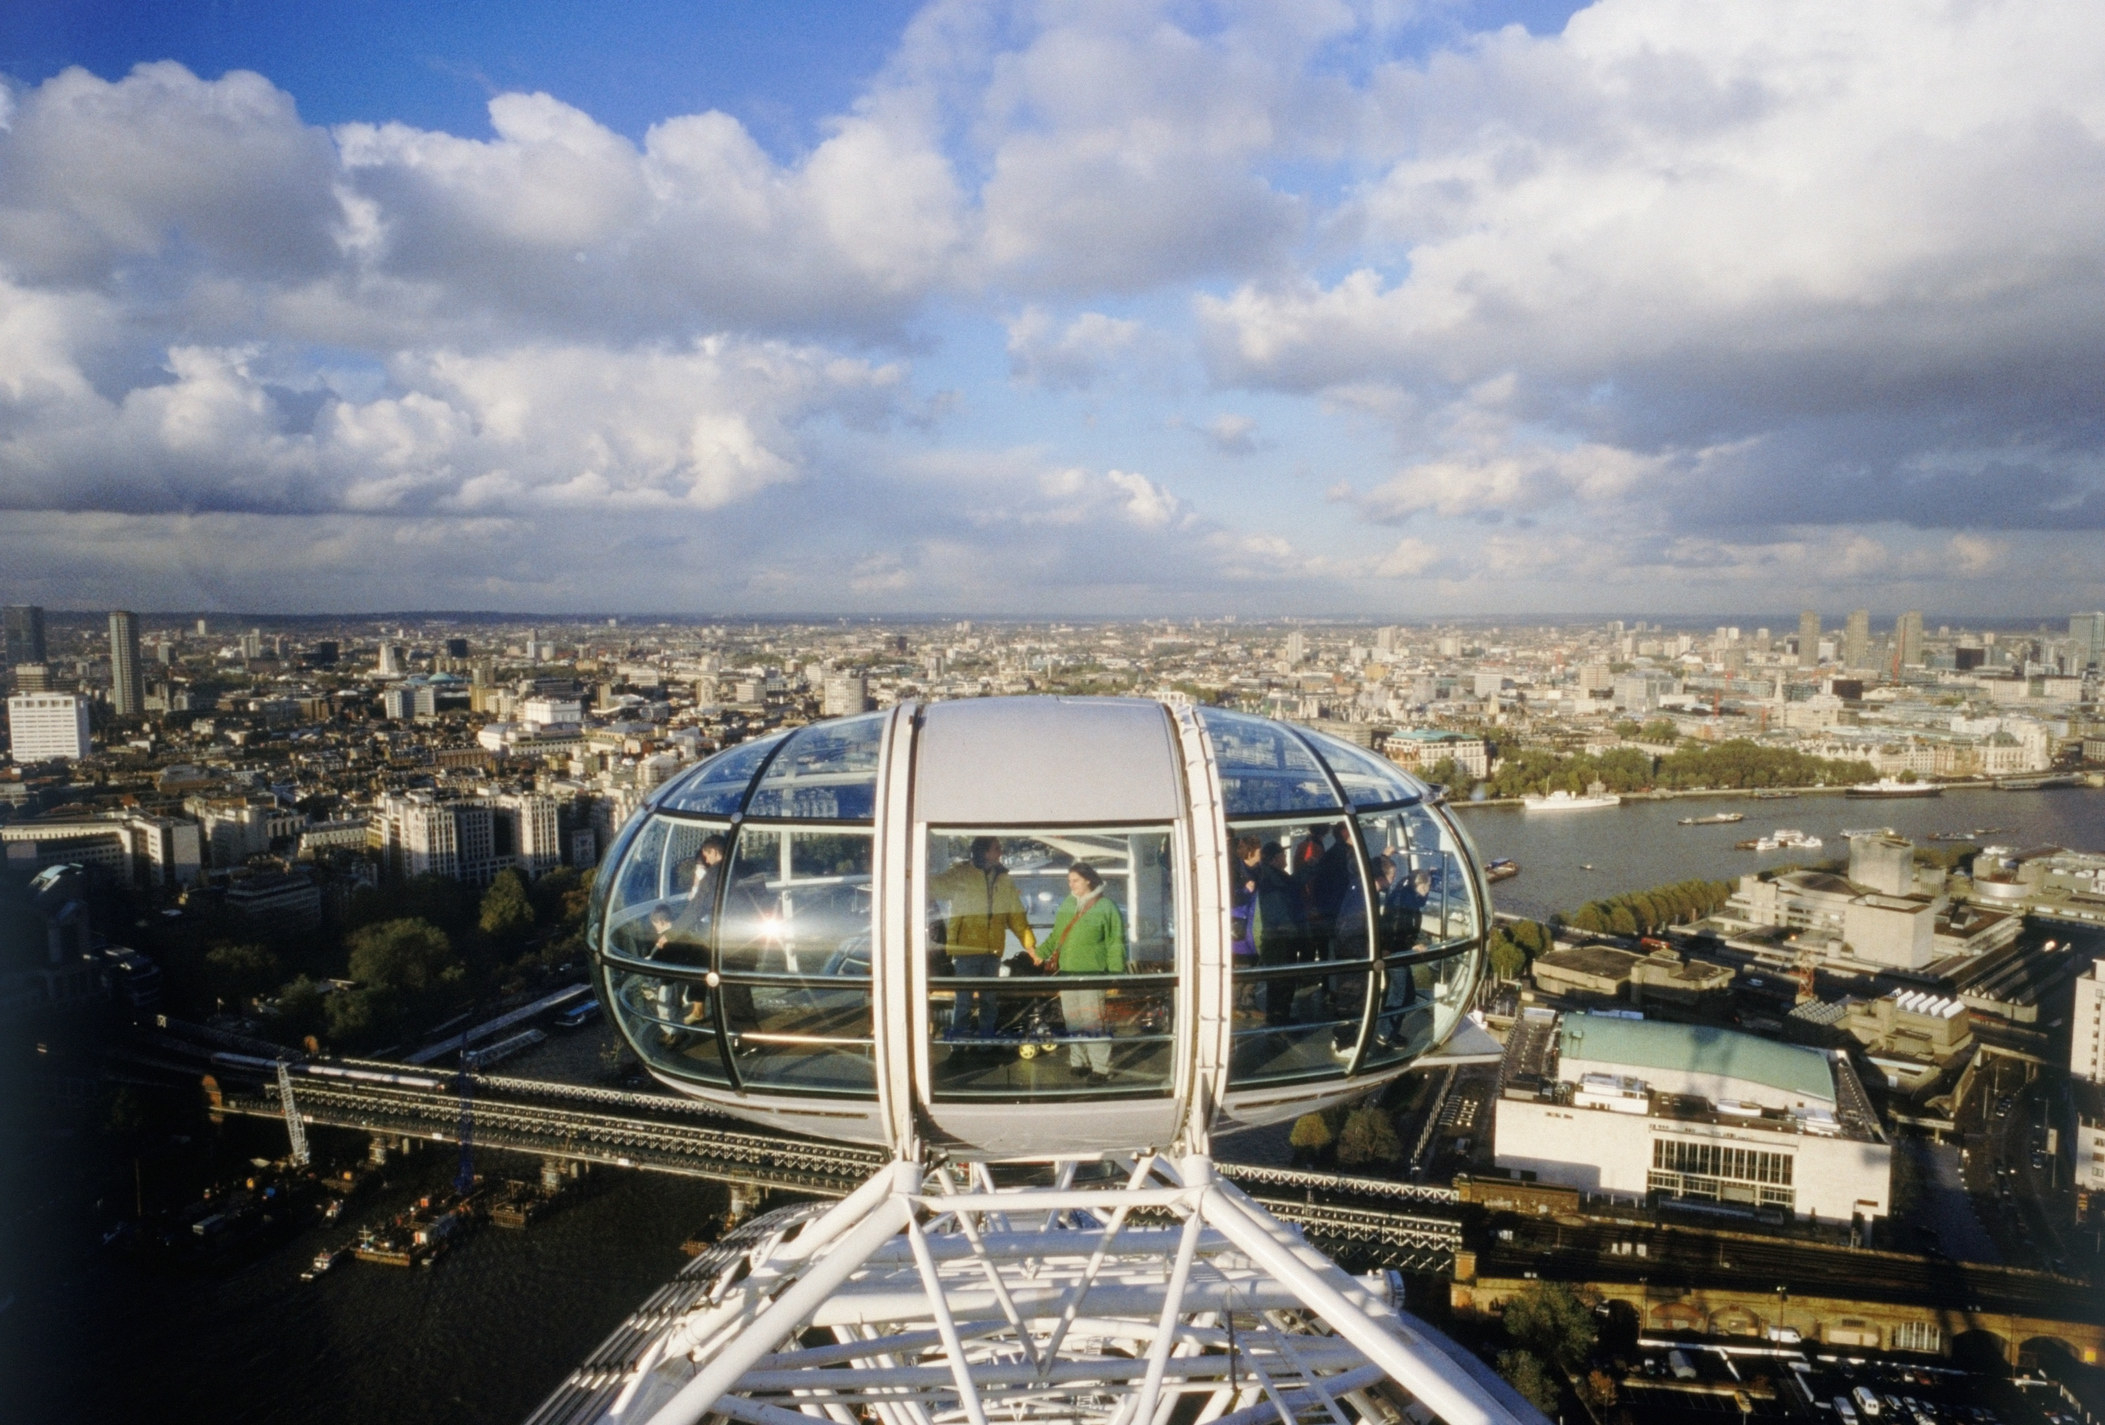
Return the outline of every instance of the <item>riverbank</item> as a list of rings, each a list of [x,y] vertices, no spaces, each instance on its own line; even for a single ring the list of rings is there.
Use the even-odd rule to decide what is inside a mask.
[[[1790,799],[1762,794],[1789,793],[1791,798],[1846,796],[1849,790],[1847,785],[1758,788],[1655,789],[1617,794],[1623,803],[1659,802],[1692,799],[1720,799],[1779,800]],[[2008,791],[2013,795],[2036,791],[2096,791],[2105,780],[2105,774],[2092,772],[2084,775],[2096,779],[2083,786],[2003,789],[1993,778],[1930,783],[1940,792],[1969,791]],[[1517,808],[1526,805],[1523,797],[1449,801],[1448,806],[1459,809],[1486,808]],[[1858,798],[1862,800],[1909,800],[1901,798]]]

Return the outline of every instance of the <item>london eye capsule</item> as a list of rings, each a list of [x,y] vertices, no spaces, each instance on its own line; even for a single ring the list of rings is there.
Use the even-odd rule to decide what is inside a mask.
[[[1470,1003],[1482,966],[1487,906],[1477,856],[1427,786],[1377,755],[1305,728],[1224,710],[1129,699],[1017,697],[914,704],[810,725],[732,747],[663,785],[616,839],[595,887],[590,932],[602,1000],[650,1073],[668,1085],[763,1125],[963,1160],[1064,1158],[1173,1145],[1204,1153],[1212,1133],[1291,1118],[1368,1092],[1444,1041]]]

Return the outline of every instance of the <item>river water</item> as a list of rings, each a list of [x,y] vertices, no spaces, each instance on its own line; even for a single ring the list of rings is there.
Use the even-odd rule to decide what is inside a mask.
[[[1844,828],[1889,827],[1923,845],[1931,833],[1998,828],[1986,842],[2024,847],[2050,843],[2073,849],[2105,851],[2105,790],[2074,788],[2042,791],[1951,790],[1932,798],[1853,799],[1837,794],[1809,794],[1785,801],[1726,795],[1625,802],[1615,807],[1584,811],[1530,812],[1518,806],[1465,806],[1461,821],[1485,858],[1512,858],[1522,873],[1491,888],[1497,910],[1538,918],[1575,910],[1591,900],[1690,878],[1725,879],[1777,866],[1847,858]],[[1760,853],[1734,850],[1734,842],[1792,828],[1824,839],[1821,850]],[[1736,824],[1683,828],[1680,818],[1741,811],[1746,819]]]

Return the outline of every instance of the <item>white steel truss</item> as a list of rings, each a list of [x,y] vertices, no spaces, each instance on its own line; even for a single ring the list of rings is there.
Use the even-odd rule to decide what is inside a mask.
[[[1209,1158],[1145,1156],[1115,1164],[1119,1176],[1093,1184],[1079,1181],[1076,1161],[1060,1161],[1037,1186],[999,1187],[985,1165],[892,1164],[831,1210],[786,1226],[725,1267],[702,1301],[666,1325],[597,1418],[609,1425],[693,1425],[712,1418],[757,1425],[993,1425],[1067,1421],[1085,1425],[1417,1425],[1544,1425],[1541,1415],[1451,1343],[1394,1308],[1384,1282],[1352,1278],[1214,1172]]]

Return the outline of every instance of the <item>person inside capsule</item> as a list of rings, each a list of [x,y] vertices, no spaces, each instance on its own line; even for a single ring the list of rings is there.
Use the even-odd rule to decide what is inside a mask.
[[[1057,912],[1042,955],[1032,951],[1033,959],[1056,975],[1123,975],[1127,969],[1125,925],[1115,904],[1103,895],[1104,877],[1089,863],[1077,859],[1067,870],[1069,894]],[[1104,989],[1061,990],[1059,1000],[1069,1042],[1069,1065],[1072,1073],[1093,1086],[1110,1082],[1113,1067]]]
[[[955,976],[993,980],[999,975],[1008,936],[1013,933],[1026,952],[1034,952],[1037,940],[1013,878],[1003,863],[1003,842],[996,836],[980,836],[970,842],[968,856],[930,879],[930,893],[943,912],[932,924],[939,930]],[[992,1041],[998,1036],[1001,1007],[992,985],[985,989],[957,992],[950,1025],[953,1039],[964,1041],[953,1051],[982,1057],[1006,1052]]]

